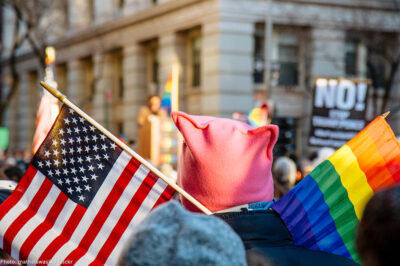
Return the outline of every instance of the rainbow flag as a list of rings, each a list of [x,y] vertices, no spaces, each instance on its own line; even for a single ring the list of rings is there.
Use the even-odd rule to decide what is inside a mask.
[[[162,106],[169,114],[171,111],[171,106],[172,88],[172,75],[173,73],[171,72],[165,86],[164,92],[161,104],[161,108]]]
[[[260,127],[266,125],[268,121],[268,114],[267,107],[254,107],[248,114],[248,122],[251,126],[256,127]]]
[[[383,188],[392,186],[400,182],[400,145],[388,124],[383,117],[378,117],[329,158],[318,166],[294,188],[271,207],[278,212],[291,234],[295,244],[315,250],[320,250],[344,256],[360,262],[360,259],[355,248],[355,234],[357,226],[366,204],[375,192]]]

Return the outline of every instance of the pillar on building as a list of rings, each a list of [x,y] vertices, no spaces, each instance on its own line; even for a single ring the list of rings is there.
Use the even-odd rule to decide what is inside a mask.
[[[147,71],[146,50],[143,45],[136,43],[129,46],[125,46],[122,51],[123,59],[123,81],[124,91],[122,119],[124,122],[123,132],[131,139],[137,141],[137,125],[136,120],[140,107],[145,104],[146,96]]]
[[[21,75],[19,86],[19,106],[18,133],[18,142],[17,147],[21,150],[31,150],[32,146],[33,137],[35,132],[36,124],[35,126],[38,104],[39,106],[39,100],[38,93],[39,95],[38,78],[35,72],[26,72]]]
[[[94,76],[94,92],[93,99],[91,108],[90,113],[95,120],[110,130],[111,123],[110,118],[112,117],[112,113],[110,97],[110,93],[113,89],[113,64],[111,56],[108,52],[104,54],[96,54],[93,56]]]
[[[70,99],[83,109],[98,122],[114,133],[117,133],[117,124],[121,119],[120,105],[117,93],[116,87],[119,81],[116,67],[117,61],[114,52],[103,54],[95,54],[92,58],[76,59],[68,62],[68,72],[67,76],[68,90],[68,95]]]
[[[93,0],[93,4],[94,4],[93,10],[94,22],[97,24],[101,24],[108,21],[112,20],[114,17],[115,8],[114,1]],[[86,1],[89,2],[91,1]]]
[[[9,104],[8,103],[8,108],[6,118],[7,123],[6,126],[8,127],[9,131],[9,147],[8,147],[10,151],[13,151],[19,148],[19,133],[18,135],[19,129],[19,97],[20,97],[18,89],[17,90],[17,91],[13,96]]]
[[[85,73],[85,69],[84,65],[82,61],[78,59],[74,59],[67,62],[67,76],[68,92],[67,96],[71,101],[76,103],[83,108],[82,104],[84,104],[87,97],[87,92],[85,91],[90,88],[86,88],[87,83],[86,82],[85,75],[88,73]]]
[[[123,101],[119,94],[119,88],[122,69],[120,65],[120,51],[119,49],[100,54],[93,55],[94,79],[94,91],[93,100],[91,106],[91,113],[96,120],[113,133],[115,134],[119,133],[119,125],[122,121],[122,109]]]
[[[93,12],[92,8],[93,8],[90,3],[92,1],[70,0],[69,1],[68,15],[69,17],[69,28],[73,30],[76,29],[80,29],[88,27],[92,22],[92,12]],[[108,1],[106,2],[110,2],[112,1]]]
[[[230,117],[234,111],[242,112],[248,112],[252,106],[253,93],[252,70],[253,36],[253,24],[250,22],[240,22],[226,19],[213,21],[202,26],[202,64],[201,99],[202,113],[206,115],[212,115]]]

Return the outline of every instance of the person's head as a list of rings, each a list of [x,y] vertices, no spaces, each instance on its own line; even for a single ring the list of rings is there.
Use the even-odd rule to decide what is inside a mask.
[[[313,165],[314,169],[316,167],[324,161],[328,159],[329,157],[335,153],[335,151],[333,148],[327,147],[322,147],[324,148],[320,148],[317,153],[317,157],[312,160]]]
[[[271,201],[273,197],[273,181],[271,172],[272,156],[272,151],[278,135],[278,127],[274,125],[267,125],[255,129],[249,125],[235,120],[203,116],[193,116],[180,112],[172,112],[172,117],[177,127],[184,137],[178,172],[178,184],[190,194],[212,211],[217,211],[243,204],[264,201]],[[182,204],[191,211],[199,211],[195,206],[181,196]]]
[[[370,200],[367,204],[360,222],[358,228],[356,239],[356,246],[364,266],[373,266],[377,265],[381,266],[392,265],[397,265],[398,261],[398,252],[400,249],[400,186],[396,186],[394,187],[377,192]]]
[[[17,164],[17,160],[13,157],[8,157],[5,162],[5,165],[8,167],[12,166],[16,166]]]
[[[133,231],[131,238],[121,256],[119,262],[120,265],[172,265],[176,266],[183,265],[246,265],[246,259],[244,246],[239,236],[231,229],[229,225],[217,217],[188,212],[173,200],[158,207],[139,225]]]
[[[151,112],[154,113],[158,112],[160,110],[161,102],[161,101],[160,97],[156,95],[151,95],[153,96],[149,96],[147,100],[147,104]]]
[[[287,157],[279,157],[275,162],[273,168],[273,173],[275,180],[279,182],[282,185],[284,185],[288,187],[293,187],[296,181],[296,177],[297,171],[296,165],[293,160]]]
[[[31,161],[32,157],[33,156],[31,151],[29,150],[24,150],[23,154],[23,158],[24,162],[29,163]]]
[[[19,160],[23,158],[23,151],[19,150],[15,150],[14,153],[14,158],[16,158],[16,160]]]
[[[12,180],[18,182],[19,182],[23,175],[23,173],[19,167],[15,166],[10,166],[6,168],[5,167],[4,172],[5,176],[10,180]]]

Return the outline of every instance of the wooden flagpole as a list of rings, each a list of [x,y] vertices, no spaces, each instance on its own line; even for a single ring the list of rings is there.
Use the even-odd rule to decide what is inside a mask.
[[[390,111],[387,112],[381,115],[382,117],[386,119],[389,115],[390,113]]]
[[[171,111],[178,111],[179,109],[179,67],[177,64],[173,64],[172,69],[172,75],[171,94]]]
[[[162,173],[156,168],[144,159],[124,143],[121,141],[101,125],[88,115],[84,112],[78,107],[67,99],[66,96],[61,93],[44,82],[40,82],[41,86],[42,86],[54,96],[84,118],[109,138],[120,146],[124,150],[153,172],[174,189],[203,212],[208,215],[210,215],[213,213],[203,205],[184,190],[176,184],[168,177]]]

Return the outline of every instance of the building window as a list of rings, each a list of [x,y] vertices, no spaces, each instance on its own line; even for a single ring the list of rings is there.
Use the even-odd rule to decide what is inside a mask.
[[[365,52],[369,55],[364,57],[367,59],[363,62],[367,69],[367,74],[363,77],[367,76],[372,82],[373,87],[377,89],[385,88],[386,86],[386,90],[389,83],[390,78],[390,73],[392,69],[397,62],[393,61],[392,62],[388,61],[387,56],[385,49],[394,49],[388,45],[380,45],[374,44],[369,47],[368,52]]]
[[[271,51],[271,65],[270,69],[271,73],[271,86],[297,86],[299,83],[299,39],[297,31],[277,28],[273,31]],[[253,61],[253,80],[255,84],[260,84],[264,82],[265,62],[265,23],[256,23],[255,27]]]
[[[119,71],[118,79],[119,91],[119,98],[122,100],[125,94],[125,89],[123,75],[123,60],[122,51],[118,56],[118,61],[117,63]]]
[[[264,48],[264,36],[265,32],[264,25],[263,23],[257,23],[255,27],[254,44],[254,50],[253,57],[254,55],[253,75],[254,83],[259,84],[263,83],[264,81]]]
[[[94,66],[92,57],[87,57],[82,59],[81,60],[82,66],[84,74],[84,80],[85,88],[89,88],[88,89],[86,93],[86,96],[90,101],[93,100],[95,93],[95,87],[94,70]]]
[[[356,76],[357,71],[356,68],[356,43],[354,42],[347,42],[345,45],[345,68],[346,76]]]
[[[56,65],[56,78],[58,90],[62,91],[64,94],[68,94],[67,89],[67,67],[66,63],[64,63]]]
[[[69,2],[68,1],[60,3],[62,6],[61,7],[64,13],[64,29],[67,30],[70,28],[71,24],[70,18],[69,13],[70,15],[70,9],[71,7]]]
[[[146,47],[147,53],[147,95],[160,95],[159,76],[159,50],[158,41],[157,39],[155,40],[148,41],[142,44]]]
[[[117,4],[119,9],[122,9],[123,8],[125,4],[125,0],[117,0]]]
[[[151,82],[153,87],[154,85],[155,93],[155,94],[159,95],[158,75],[159,73],[159,56],[158,54],[159,50],[157,46],[151,48]]]
[[[195,36],[197,37],[192,38],[192,65],[192,86],[194,87],[198,87],[200,86],[201,78],[201,37],[199,36]]]
[[[353,78],[367,78],[367,61],[369,54],[366,47],[362,41],[358,40],[350,40],[345,42],[345,53],[344,57],[345,63],[345,71],[346,77]]]
[[[112,61],[113,67],[113,90],[112,95],[118,99],[122,101],[124,94],[123,71],[123,56],[122,49],[116,49],[112,51],[111,51],[109,55],[110,55]]]
[[[123,0],[114,0],[113,5],[113,15],[115,19],[121,16],[122,14],[125,3],[125,1]]]
[[[195,29],[192,29],[186,32],[187,40],[187,56],[188,82],[187,84],[189,88],[199,88],[201,85],[201,79],[202,75],[201,72],[202,65],[201,67],[202,55],[202,40],[200,27]]]
[[[154,84],[158,84],[158,78],[159,64],[158,51],[158,47],[152,47],[151,52],[151,58],[152,76],[152,81]]]
[[[298,53],[299,49],[298,38],[296,34],[290,33],[283,33],[277,32],[277,37],[278,41],[277,45],[273,48],[277,49],[277,58],[272,58],[272,64],[275,65],[279,72],[279,76],[277,82],[277,86],[294,86],[298,85]],[[274,77],[274,75],[271,76]]]

